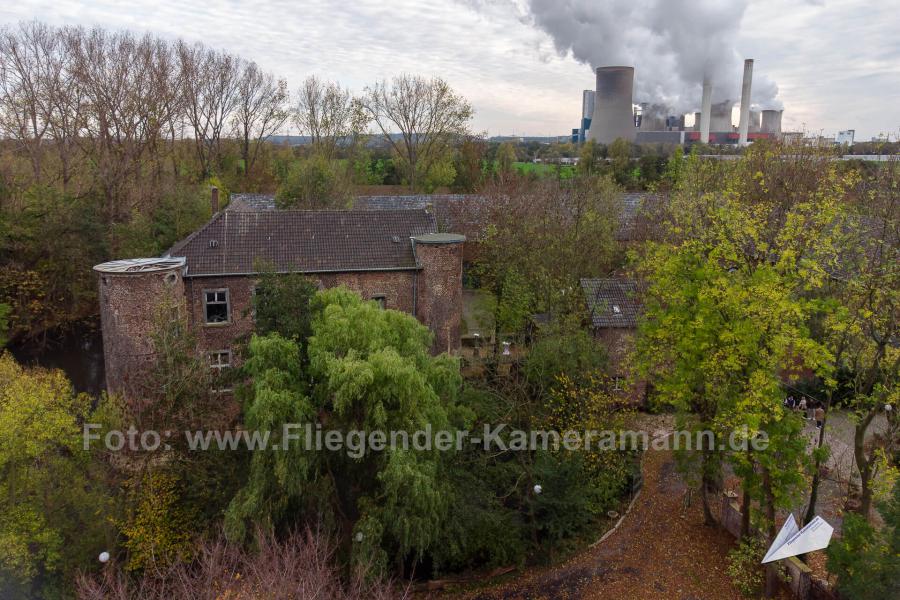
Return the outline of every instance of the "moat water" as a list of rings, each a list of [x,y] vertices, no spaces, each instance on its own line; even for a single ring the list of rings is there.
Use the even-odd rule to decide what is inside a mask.
[[[98,323],[86,322],[66,332],[48,336],[43,344],[32,343],[10,346],[8,349],[20,364],[62,370],[71,382],[76,392],[83,392],[97,397],[105,387],[105,376],[102,338]]]

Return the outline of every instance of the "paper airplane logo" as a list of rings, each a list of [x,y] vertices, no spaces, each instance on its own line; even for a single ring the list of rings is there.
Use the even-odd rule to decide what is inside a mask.
[[[809,552],[822,549],[828,546],[833,533],[833,527],[818,515],[804,527],[800,529],[791,513],[762,560],[763,564]]]

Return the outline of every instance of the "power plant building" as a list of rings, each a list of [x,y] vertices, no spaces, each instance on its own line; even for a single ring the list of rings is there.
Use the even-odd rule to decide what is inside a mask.
[[[735,102],[730,99],[713,101],[714,82],[708,79],[703,82],[700,106],[702,110],[693,113],[694,121],[692,128],[685,127],[685,114],[674,114],[666,105],[653,102],[642,102],[637,106],[633,105],[634,68],[625,66],[609,66],[596,68],[596,91],[583,90],[581,120],[579,128],[573,131],[572,140],[584,141],[591,140],[607,145],[620,138],[639,143],[662,143],[681,144],[697,142],[719,144],[746,144],[754,140],[781,137],[781,110],[754,110],[751,106],[753,59],[746,59],[744,63],[739,120],[736,128],[731,115]]]

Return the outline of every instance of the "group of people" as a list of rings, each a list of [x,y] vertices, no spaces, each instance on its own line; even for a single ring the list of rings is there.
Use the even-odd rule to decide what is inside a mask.
[[[825,416],[825,411],[821,402],[815,401],[802,396],[796,400],[792,394],[784,399],[784,405],[787,409],[801,412],[806,420],[814,419],[816,423],[816,428],[820,429],[823,425]]]

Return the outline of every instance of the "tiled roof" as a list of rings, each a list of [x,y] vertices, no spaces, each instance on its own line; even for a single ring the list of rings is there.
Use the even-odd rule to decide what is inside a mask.
[[[662,207],[663,199],[658,195],[641,192],[625,192],[622,197],[622,210],[619,221],[619,226],[616,232],[616,240],[621,241],[642,241],[654,236],[653,227],[654,213]]]
[[[474,241],[481,238],[486,224],[482,214],[486,197],[473,194],[437,194],[423,195],[381,196],[357,196],[352,207],[357,210],[425,209],[434,214],[439,231],[465,234],[468,240]]]
[[[599,278],[597,279],[581,279],[581,286],[585,294],[588,307],[591,315],[593,327],[598,328],[605,328],[636,327],[640,308],[637,282],[631,279]]]
[[[358,196],[354,202],[354,209],[369,210],[427,208],[450,202],[466,200],[472,196],[461,194],[422,194],[420,195],[409,195],[391,196],[387,195],[365,196]]]
[[[166,255],[186,258],[188,276],[255,273],[260,263],[273,266],[278,272],[327,272],[411,269],[417,267],[409,237],[436,232],[434,216],[423,210],[345,211],[307,211],[279,210],[250,212],[232,211],[220,212],[202,228],[172,248]]]
[[[268,194],[240,193],[230,194],[229,203],[225,210],[230,211],[255,211],[276,210],[275,198],[274,195]]]

